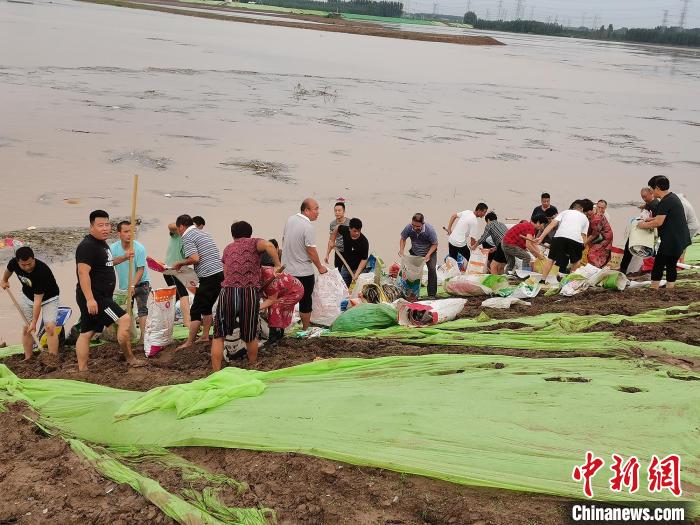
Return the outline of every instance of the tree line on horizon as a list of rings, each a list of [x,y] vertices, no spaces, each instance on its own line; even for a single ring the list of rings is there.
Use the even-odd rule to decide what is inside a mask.
[[[298,9],[318,10],[334,12],[389,17],[401,17],[403,13],[403,2],[380,0],[329,0],[325,1],[309,0],[256,0],[259,4]]]
[[[550,23],[533,20],[487,20],[479,18],[474,12],[470,11],[463,16],[463,22],[472,26],[477,29],[556,36],[564,36],[590,39],[660,44],[694,47],[700,47],[700,28],[688,29],[683,29],[675,27],[657,27],[652,29],[638,28],[624,28],[614,29],[612,24],[595,29],[583,27],[573,28],[564,26],[558,23]]]

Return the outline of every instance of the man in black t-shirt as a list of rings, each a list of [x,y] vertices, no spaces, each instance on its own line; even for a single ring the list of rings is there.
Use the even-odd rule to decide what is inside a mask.
[[[4,289],[9,288],[9,279],[14,272],[17,276],[22,285],[22,300],[20,305],[29,326],[24,326],[22,339],[26,361],[33,356],[33,342],[32,332],[36,332],[40,314],[46,331],[49,353],[54,356],[58,356],[58,333],[56,329],[59,301],[59,289],[51,269],[42,261],[35,259],[33,250],[29,247],[23,246],[16,250],[15,258],[9,261],[0,285]]]
[[[687,247],[691,244],[691,240],[683,205],[679,197],[674,193],[670,191],[670,182],[666,176],[656,176],[649,180],[649,186],[653,191],[656,198],[660,199],[654,217],[638,223],[638,228],[649,229],[657,228],[661,241],[655,257],[651,277],[653,289],[658,289],[664,272],[666,271],[667,289],[674,289],[677,276],[677,262]]]
[[[140,366],[144,363],[137,360],[132,353],[129,329],[131,322],[130,316],[112,299],[116,283],[114,265],[133,257],[133,251],[127,249],[124,256],[113,259],[106,240],[112,231],[108,213],[99,209],[90,214],[90,233],[81,242],[76,250],[76,261],[78,281],[76,293],[76,300],[81,312],[80,328],[81,332],[76,344],[76,349],[79,371],[86,371],[89,357],[89,344],[93,334],[114,323],[118,323],[117,339],[128,364],[132,366]]]
[[[348,286],[357,279],[366,267],[369,255],[369,243],[366,237],[361,232],[362,226],[362,222],[359,218],[354,218],[349,221],[349,226],[342,225],[338,225],[333,231],[329,240],[327,255],[324,262],[328,263],[330,251],[335,248],[336,239],[338,235],[341,235],[343,240],[343,249],[342,256],[345,260],[352,271],[352,275],[344,264],[340,271],[341,275]]]

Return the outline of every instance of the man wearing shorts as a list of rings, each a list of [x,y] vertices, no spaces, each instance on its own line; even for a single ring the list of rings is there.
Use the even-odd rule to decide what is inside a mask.
[[[491,274],[499,275],[502,274],[507,260],[501,245],[503,238],[508,230],[507,226],[503,223],[499,221],[495,212],[488,212],[485,216],[486,226],[483,233],[477,242],[477,246],[488,243],[491,247],[489,250],[489,270]]]
[[[33,339],[31,333],[36,332],[40,314],[43,321],[47,336],[47,343],[50,355],[58,357],[58,331],[56,325],[59,302],[59,289],[51,269],[42,261],[35,259],[33,251],[30,247],[22,246],[16,250],[15,258],[9,261],[0,285],[4,290],[9,288],[9,279],[14,272],[17,276],[22,285],[22,299],[20,303],[23,313],[28,325],[24,327],[22,340],[26,361],[32,357],[33,347]]]
[[[547,227],[538,238],[538,242],[542,243],[552,229],[558,228],[550,245],[550,250],[542,271],[542,280],[546,279],[555,261],[567,261],[571,263],[571,272],[575,271],[580,265],[589,227],[589,215],[593,214],[594,203],[589,199],[583,199],[574,202],[571,209],[561,212]]]
[[[188,339],[177,350],[191,346],[194,342],[200,327],[203,326],[203,334],[199,342],[205,342],[210,340],[209,334],[212,321],[212,310],[221,290],[221,284],[224,278],[223,267],[220,253],[210,234],[197,228],[189,215],[184,214],[178,217],[175,224],[178,232],[182,239],[185,259],[174,263],[173,268],[177,270],[187,265],[193,265],[199,280],[199,285],[190,310],[190,323]]]
[[[81,333],[76,343],[76,349],[79,371],[87,371],[89,355],[89,344],[95,332],[100,332],[105,328],[117,322],[117,339],[126,360],[130,366],[140,366],[144,364],[136,359],[132,353],[129,329],[131,322],[130,316],[112,299],[116,283],[116,277],[113,258],[106,240],[112,231],[108,213],[102,210],[95,210],[90,215],[90,233],[81,241],[76,250],[76,259],[78,283],[76,291],[76,300],[81,313]],[[123,257],[120,262],[134,256],[130,249]]]
[[[320,274],[324,274],[329,270],[321,264],[315,241],[315,231],[312,222],[317,220],[319,213],[319,203],[310,197],[301,202],[300,213],[290,216],[285,224],[283,240],[282,263],[286,267],[286,272],[295,277],[301,282],[304,288],[304,294],[299,304],[299,308],[303,331],[309,328],[313,308],[312,297],[315,282],[314,265]]]

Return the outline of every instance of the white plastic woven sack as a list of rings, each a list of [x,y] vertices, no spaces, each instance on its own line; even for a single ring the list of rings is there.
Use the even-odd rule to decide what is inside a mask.
[[[446,280],[461,274],[457,261],[450,257],[446,257],[445,261],[436,268],[437,280],[437,284],[442,285]],[[421,281],[424,286],[426,286],[428,281],[428,273],[427,266],[424,266]]]
[[[144,350],[146,357],[153,357],[165,347],[173,342],[173,331],[175,316],[176,286],[166,288],[152,289],[149,294],[147,306],[148,308],[148,315],[145,326],[144,343]]]
[[[178,280],[182,282],[186,288],[197,288],[199,285],[199,280],[193,268],[186,266],[178,270],[171,269],[167,269],[162,273],[165,275],[171,275],[175,276]]]
[[[397,308],[399,326],[414,327],[429,326],[452,320],[462,311],[466,303],[466,299],[450,299],[431,301],[410,302],[400,299],[391,304]]]
[[[483,274],[487,273],[488,259],[488,250],[478,248],[471,251],[471,253],[466,273],[474,275],[475,274]]]
[[[420,294],[421,278],[425,262],[422,256],[405,255],[401,261],[401,268],[397,284],[403,293],[405,297],[410,298],[417,299]]]
[[[311,317],[311,321],[316,324],[323,326],[330,326],[333,322],[341,313],[340,304],[343,299],[349,298],[349,291],[337,268],[331,268],[324,274],[317,275],[312,297],[313,309]]]
[[[446,281],[444,288],[447,293],[451,295],[463,297],[490,295],[492,294],[492,289],[482,285],[478,279],[478,276],[459,275]]]
[[[357,279],[354,287],[350,296],[352,298],[357,298],[365,285],[375,282],[375,273],[371,272],[360,274]]]

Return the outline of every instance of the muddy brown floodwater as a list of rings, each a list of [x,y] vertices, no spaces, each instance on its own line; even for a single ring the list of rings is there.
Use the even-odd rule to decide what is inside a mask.
[[[415,211],[422,211],[438,231],[452,213],[484,200],[503,218],[528,217],[541,191],[548,190],[560,209],[582,195],[607,198],[618,240],[642,185],[654,174],[667,173],[676,189],[700,204],[700,108],[697,103],[700,74],[698,51],[556,38],[489,33],[507,46],[465,46],[267,26],[59,0],[54,2],[0,3],[0,48],[8,51],[0,57],[0,159],[4,192],[1,233],[33,227],[84,228],[90,210],[103,207],[115,215],[129,215],[132,174],[140,173],[138,213],[159,226],[145,232],[141,238],[152,255],[163,258],[167,237],[164,226],[182,212],[203,215],[221,247],[228,241],[231,220],[248,219],[259,236],[280,238],[285,218],[296,211],[303,196],[315,196],[323,205],[316,231],[322,248],[336,197],[348,199],[348,215],[362,218],[373,250],[391,262],[396,256],[399,232]],[[75,277],[71,263],[54,263],[65,304],[73,304]],[[6,297],[0,300],[0,338],[17,342],[14,312]],[[456,28],[419,28],[423,31],[474,35]],[[0,261],[6,261],[11,253],[0,249]]]

